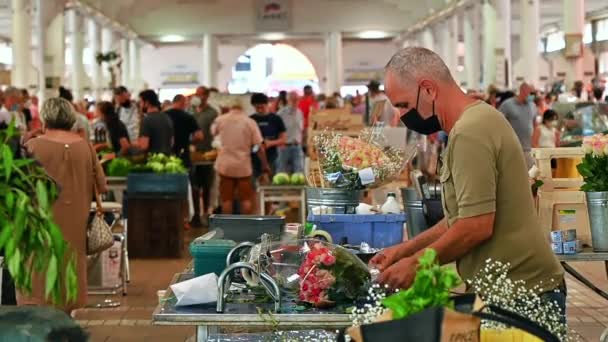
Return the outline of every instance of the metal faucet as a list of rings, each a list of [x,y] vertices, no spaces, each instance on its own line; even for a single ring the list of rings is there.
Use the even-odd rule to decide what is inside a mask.
[[[218,280],[218,296],[216,312],[220,313],[224,312],[226,298],[225,294],[232,284],[232,278],[235,270],[242,269],[248,269],[254,274],[258,275],[261,281],[260,282],[274,301],[274,312],[280,312],[281,300],[281,294],[278,285],[274,279],[264,272],[258,272],[252,264],[245,262],[237,262],[227,267],[221,274]]]
[[[227,256],[226,261],[226,267],[227,267],[234,263],[232,260],[233,256],[239,252],[244,249],[251,249],[254,245],[255,247],[255,243],[251,242],[242,242],[231,249]]]

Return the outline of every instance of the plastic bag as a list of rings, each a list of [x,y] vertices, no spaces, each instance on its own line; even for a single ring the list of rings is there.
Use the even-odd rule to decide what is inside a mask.
[[[322,176],[321,187],[338,188],[356,190],[374,188],[390,182],[397,179],[411,158],[416,154],[417,148],[411,146],[404,150],[393,147],[386,147],[386,138],[383,133],[384,124],[380,122],[371,127],[364,129],[358,137],[346,136],[338,132],[326,132],[314,138],[314,142],[319,154],[319,166]]]

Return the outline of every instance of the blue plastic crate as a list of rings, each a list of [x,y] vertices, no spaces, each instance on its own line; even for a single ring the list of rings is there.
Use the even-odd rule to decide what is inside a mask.
[[[165,174],[143,173],[133,173],[128,175],[127,180],[127,193],[129,197],[136,198],[156,198],[160,197],[173,198],[187,198],[188,194],[188,175],[184,174]]]
[[[310,214],[307,221],[315,224],[317,228],[328,232],[335,243],[339,243],[345,238],[350,245],[357,245],[364,241],[374,248],[383,248],[392,246],[403,242],[403,230],[406,219],[406,214],[400,214],[362,215],[352,214],[314,215]]]

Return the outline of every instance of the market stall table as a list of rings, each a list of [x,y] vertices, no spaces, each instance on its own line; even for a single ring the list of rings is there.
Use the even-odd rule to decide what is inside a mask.
[[[576,279],[599,295],[608,300],[608,293],[607,293],[598,287],[592,282],[574,269],[573,267],[568,264],[571,262],[579,262],[600,261],[604,262],[606,273],[608,278],[608,252],[594,252],[590,249],[586,249],[582,252],[577,254],[561,254],[557,256],[566,272],[573,276]]]
[[[219,327],[237,327],[242,330],[265,328],[269,329],[296,330],[336,329],[348,327],[352,324],[348,314],[332,313],[325,311],[320,311],[305,313],[295,311],[295,303],[283,303],[283,311],[290,311],[289,305],[293,305],[292,313],[281,313],[263,314],[257,311],[260,307],[265,310],[272,309],[273,304],[233,303],[228,303],[224,313],[216,313],[216,303],[211,304],[180,307],[176,307],[170,287],[153,313],[152,324],[157,325],[192,325],[197,327],[196,342],[207,342],[211,336],[219,333]],[[171,284],[187,280],[193,277],[193,273],[180,273],[173,277]]]
[[[265,203],[272,202],[283,202],[300,201],[300,211],[301,223],[306,223],[306,203],[305,186],[284,186],[270,185],[268,186],[261,186],[258,188],[259,192],[259,199],[260,215],[265,216]]]

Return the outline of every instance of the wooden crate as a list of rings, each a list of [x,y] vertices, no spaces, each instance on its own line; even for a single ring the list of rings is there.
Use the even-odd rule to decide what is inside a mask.
[[[582,148],[578,147],[572,148],[537,148],[532,150],[532,154],[536,161],[536,164],[539,169],[540,176],[538,178],[543,181],[542,191],[552,191],[558,189],[579,189],[583,184],[582,178],[577,172],[576,177],[560,178],[554,177],[552,168],[551,167],[551,159],[564,160],[580,160],[584,155]]]
[[[133,258],[178,258],[182,256],[184,235],[184,225],[187,219],[188,203],[186,199],[140,198],[130,198],[128,200],[128,222],[129,232],[128,236],[129,256]]]

